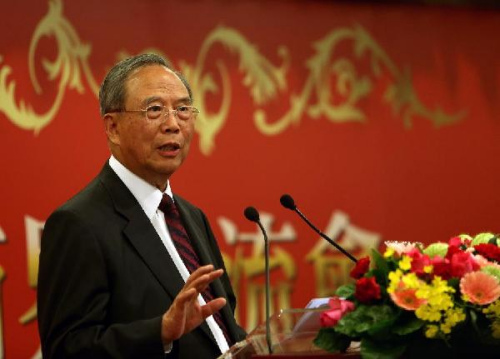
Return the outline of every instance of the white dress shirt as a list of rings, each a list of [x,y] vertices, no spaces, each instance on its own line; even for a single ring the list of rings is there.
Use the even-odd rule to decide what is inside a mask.
[[[158,234],[185,283],[190,274],[179,254],[172,240],[165,221],[164,214],[158,207],[165,192],[173,199],[172,191],[169,182],[164,193],[147,182],[130,171],[112,155],[109,160],[109,165],[135,197]],[[226,352],[229,348],[228,344],[221,329],[212,316],[209,316],[206,321],[222,353]],[[197,298],[201,306],[207,304],[201,294]]]

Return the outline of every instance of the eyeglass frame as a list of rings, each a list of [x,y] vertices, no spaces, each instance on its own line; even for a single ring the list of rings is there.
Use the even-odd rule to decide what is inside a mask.
[[[174,115],[174,117],[180,120],[185,120],[178,117],[178,113],[180,108],[185,107],[190,109],[191,116],[196,117],[200,113],[199,109],[193,106],[189,105],[183,105],[179,106],[172,110],[167,109],[167,107],[163,105],[150,105],[144,109],[134,110],[113,110],[106,113],[134,113],[143,112],[147,120],[152,122],[155,121],[159,121],[160,119],[167,118],[172,112]],[[149,109],[153,107],[161,107],[162,114],[158,118],[154,119],[149,118],[147,114]],[[189,117],[186,121],[190,119]]]

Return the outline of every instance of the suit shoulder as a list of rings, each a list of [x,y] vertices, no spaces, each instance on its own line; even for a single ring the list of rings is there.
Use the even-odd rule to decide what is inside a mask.
[[[116,218],[117,214],[114,201],[113,196],[110,192],[110,184],[103,180],[102,175],[98,175],[86,186],[54,211],[48,219],[55,217],[60,218],[65,218],[69,215],[74,218],[78,218],[86,223],[102,223],[104,218]],[[123,189],[121,193],[125,191]]]
[[[103,202],[109,202],[110,200],[109,195],[107,194],[105,189],[98,177],[92,180],[89,184],[59,207],[56,211],[66,211],[77,212],[88,209],[95,208],[102,206]]]

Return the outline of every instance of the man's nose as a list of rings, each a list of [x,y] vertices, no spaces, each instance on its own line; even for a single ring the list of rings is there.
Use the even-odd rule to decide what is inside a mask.
[[[178,121],[177,114],[175,110],[166,110],[165,108],[165,113],[163,114],[162,123],[162,128],[163,126],[166,131],[169,131],[178,132],[180,129]]]

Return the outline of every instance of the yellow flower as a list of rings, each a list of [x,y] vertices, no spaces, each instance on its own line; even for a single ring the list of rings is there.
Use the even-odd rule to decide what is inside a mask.
[[[428,338],[435,338],[438,332],[438,327],[434,325],[429,325],[426,330],[425,332],[425,336]]]
[[[395,252],[394,249],[390,248],[387,248],[384,254],[384,257],[387,258],[391,257],[393,256]]]
[[[442,292],[447,292],[454,293],[455,291],[455,289],[449,286],[448,287],[447,281],[445,281],[439,276],[435,276],[432,282],[432,285],[438,290]]]
[[[491,314],[491,315],[496,317],[500,317],[500,300],[497,300],[485,308],[483,309],[483,313],[487,314]]]
[[[403,282],[406,288],[418,288],[424,283],[420,280],[419,280],[415,273],[410,273],[408,274],[403,276],[402,279]]]
[[[429,266],[424,266],[424,273],[430,274],[430,272],[431,274],[433,270],[433,266],[431,265],[427,265]]]
[[[427,305],[421,305],[415,312],[416,317],[425,321],[436,322],[440,321],[442,317],[441,312],[440,310],[432,307],[433,306]]]
[[[497,300],[482,310],[485,315],[492,321],[491,328],[492,332],[492,336],[497,339],[500,339],[500,300]]]
[[[453,297],[448,293],[455,293],[454,288],[448,286],[447,282],[436,276],[430,284],[423,284],[419,286],[415,296],[426,299],[427,303],[416,310],[415,314],[418,318],[428,322],[435,322],[439,325],[428,327],[426,334],[429,337],[434,337],[440,333],[446,335],[451,333],[453,327],[458,323],[466,319],[466,317],[462,309],[454,307]]]
[[[393,293],[398,287],[401,280],[401,278],[403,275],[402,271],[398,269],[398,270],[391,272],[388,274],[389,284],[387,291],[389,293]]]
[[[451,332],[451,326],[447,323],[445,322],[440,325],[440,330],[445,334],[450,334]]]
[[[496,320],[498,321],[494,321],[491,326],[492,332],[492,334],[493,338],[500,339],[500,320]]]
[[[461,308],[457,308],[453,309],[450,309],[445,312],[445,316],[444,321],[441,325],[441,331],[446,334],[449,334],[454,326],[460,322],[464,321],[466,319],[466,315],[465,314]]]
[[[424,284],[418,288],[416,295],[420,298],[427,299],[431,296],[432,290],[431,286],[427,285],[428,284]]]
[[[429,305],[433,307],[437,310],[445,310],[454,306],[452,298],[448,294],[436,292],[433,292],[428,298]]]
[[[404,255],[403,255],[401,260],[399,263],[399,268],[403,270],[407,271],[411,269],[411,264],[412,258],[408,256]]]
[[[454,326],[455,325],[460,322],[464,321],[466,318],[466,316],[462,308],[455,308],[455,309],[451,309],[447,311],[447,321]]]

